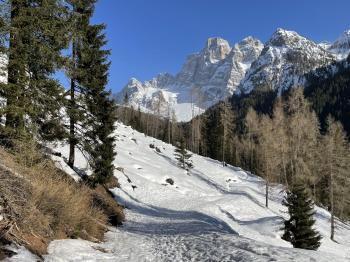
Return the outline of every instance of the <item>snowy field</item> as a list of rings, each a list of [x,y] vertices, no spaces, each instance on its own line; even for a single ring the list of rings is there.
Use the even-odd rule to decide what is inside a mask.
[[[223,167],[219,162],[196,155],[193,156],[194,168],[189,174],[178,168],[174,159],[172,146],[139,133],[124,125],[117,124],[116,139],[116,149],[118,153],[115,163],[120,171],[116,170],[115,174],[121,185],[121,189],[112,189],[118,202],[126,206],[126,222],[121,228],[112,228],[106,235],[106,243],[93,243],[81,240],[65,240],[53,241],[49,247],[49,254],[45,256],[45,261],[170,261],[350,261],[350,226],[337,222],[336,239],[338,244],[329,240],[330,214],[322,208],[316,208],[317,228],[323,237],[322,244],[319,251],[309,251],[291,248],[291,245],[280,238],[283,219],[287,217],[286,210],[281,204],[283,193],[281,185],[271,189],[269,209],[265,208],[264,181],[235,167]],[[86,163],[81,155],[77,155],[79,169],[88,171]],[[56,149],[67,156],[68,146],[63,146]],[[172,186],[166,182],[169,177],[175,182]],[[58,165],[64,165],[62,159],[56,158]],[[13,256],[10,261],[24,261]],[[161,152],[149,147],[153,143]],[[21,251],[17,257],[24,256]],[[28,255],[26,261],[31,261]]]

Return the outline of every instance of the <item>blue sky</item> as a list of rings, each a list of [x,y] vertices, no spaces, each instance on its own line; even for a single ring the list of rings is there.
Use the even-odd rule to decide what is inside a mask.
[[[114,93],[122,88],[132,76],[142,80],[147,80],[162,72],[178,73],[187,55],[201,50],[208,37],[217,36],[225,38],[232,44],[249,35],[256,37],[265,42],[278,27],[296,31],[305,36],[316,41],[333,41],[345,30],[350,28],[350,0],[345,0],[206,0],[99,0],[97,4],[93,22],[107,24],[108,48],[112,49],[109,87]]]

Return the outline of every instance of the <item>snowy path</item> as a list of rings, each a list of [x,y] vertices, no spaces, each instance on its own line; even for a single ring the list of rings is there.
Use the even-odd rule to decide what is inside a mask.
[[[119,202],[127,207],[126,212],[127,220],[123,226],[117,229],[112,229],[106,235],[106,242],[97,244],[79,240],[68,240],[54,241],[49,248],[49,254],[45,257],[46,261],[170,261],[335,261],[350,261],[350,227],[344,224],[338,223],[336,238],[340,245],[329,240],[329,212],[317,207],[317,228],[323,236],[320,252],[292,249],[290,244],[280,239],[283,218],[287,216],[281,202],[283,197],[282,188],[278,185],[271,190],[269,209],[265,208],[264,184],[263,180],[234,167],[223,167],[216,161],[195,155],[193,157],[195,167],[189,175],[177,167],[173,155],[173,147],[160,141],[148,137],[118,123],[116,148],[118,153],[115,165],[124,168],[124,173],[116,170],[115,174],[121,183],[121,188],[112,190]],[[80,169],[86,169],[86,162],[78,155]],[[160,153],[148,146],[152,143],[160,149]],[[174,185],[166,184],[166,178],[174,179]],[[59,149],[65,156],[68,147],[60,147]]]

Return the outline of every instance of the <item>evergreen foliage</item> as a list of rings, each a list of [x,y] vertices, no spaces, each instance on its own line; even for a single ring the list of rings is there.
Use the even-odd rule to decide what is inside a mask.
[[[293,185],[289,191],[287,191],[287,195],[283,203],[288,209],[289,214],[290,218],[284,222],[284,233],[282,239],[292,243],[293,247],[298,248],[314,250],[317,250],[320,245],[321,237],[318,232],[313,229],[315,222],[313,218],[314,213],[313,208],[313,203],[308,195],[304,185],[298,181],[297,183]]]
[[[0,39],[1,51],[7,53],[8,63],[1,70],[8,73],[6,82],[0,84],[0,95],[7,100],[1,107],[0,115],[6,119],[5,125],[1,125],[0,141],[12,141],[12,139],[40,138],[45,141],[68,139],[70,150],[68,165],[74,167],[75,148],[79,148],[90,160],[90,164],[94,172],[94,183],[105,183],[113,175],[114,141],[112,134],[114,130],[115,114],[115,106],[110,93],[105,90],[107,84],[109,65],[108,56],[111,51],[103,49],[106,43],[104,32],[105,25],[91,25],[90,20],[94,12],[95,0],[14,0],[2,2],[0,6],[1,17],[0,22]],[[58,81],[53,78],[57,70],[64,68],[71,81],[70,88],[67,93]],[[62,55],[62,50],[71,48],[72,53],[66,57]],[[63,107],[69,118],[68,126],[63,120]]]
[[[112,134],[114,130],[115,114],[115,106],[111,98],[110,92],[105,90],[108,80],[108,73],[110,64],[108,60],[109,50],[105,50],[106,40],[103,32],[105,25],[92,25],[90,20],[93,14],[96,0],[74,0],[70,1],[72,9],[72,15],[73,33],[71,34],[72,52],[68,69],[68,74],[71,79],[70,95],[67,102],[68,114],[70,118],[69,133],[70,154],[68,164],[74,166],[75,147],[87,153],[90,160],[90,164],[93,170],[93,184],[100,183],[106,183],[112,177],[114,169],[113,161],[115,156],[114,149],[114,138]]]
[[[350,115],[350,65],[350,54],[347,60],[338,62],[327,67],[317,69],[317,70],[307,75],[307,85],[305,88],[305,96],[310,100],[315,111],[319,117],[322,129],[322,131],[325,131],[327,127],[327,119],[330,114],[335,120],[342,122],[349,138],[350,136],[350,123],[349,119]]]
[[[50,139],[60,131],[61,133],[59,120],[61,119],[60,111],[63,103],[63,89],[60,85],[53,77],[54,72],[62,66],[64,60],[61,55],[61,51],[68,46],[67,35],[67,10],[62,1],[56,0],[37,1],[19,0],[14,0],[9,2],[9,19],[3,25],[2,33],[6,28],[9,37],[8,42],[7,54],[8,58],[7,72],[8,72],[7,82],[0,85],[1,93],[6,99],[7,103],[1,110],[6,117],[6,130],[3,130],[3,134],[6,133],[13,138],[19,137],[26,133],[30,133],[33,135],[41,134],[44,139]]]
[[[78,82],[81,88],[81,92],[86,110],[86,118],[82,121],[84,128],[84,148],[91,157],[91,163],[94,173],[94,181],[98,183],[106,183],[113,174],[114,168],[113,162],[115,154],[114,151],[114,138],[112,134],[114,130],[115,114],[115,104],[110,98],[110,93],[105,90],[108,80],[108,72],[110,63],[107,61],[110,51],[102,49],[106,43],[105,36],[102,31],[105,29],[104,25],[88,25],[86,34],[82,39],[80,50],[81,54],[78,59],[79,69],[86,73],[78,77]]]
[[[71,47],[71,53],[66,68],[67,74],[70,78],[70,88],[66,103],[67,113],[69,117],[69,131],[68,140],[70,148],[69,153],[68,165],[74,168],[75,156],[75,150],[77,146],[83,150],[82,140],[83,136],[79,123],[85,118],[84,111],[85,111],[82,100],[83,97],[81,93],[82,89],[80,81],[88,72],[84,71],[84,68],[80,68],[80,65],[77,60],[83,55],[81,49],[83,39],[87,32],[90,19],[93,15],[95,0],[69,0],[67,1],[70,5],[71,31],[70,37]]]
[[[178,143],[176,148],[175,150],[175,154],[174,154],[179,166],[184,169],[188,171],[192,168],[193,168],[193,165],[191,159],[192,154],[188,153],[188,152],[186,149],[186,147],[184,139],[182,138]]]

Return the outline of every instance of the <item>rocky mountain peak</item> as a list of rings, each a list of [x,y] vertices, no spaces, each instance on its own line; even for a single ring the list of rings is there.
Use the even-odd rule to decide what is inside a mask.
[[[264,46],[262,42],[259,40],[253,37],[250,36],[245,38],[235,45],[231,52],[233,56],[240,60],[240,62],[245,63],[251,64],[253,61],[257,59],[261,52]],[[240,55],[240,58],[236,57]]]
[[[339,49],[346,50],[350,49],[350,30],[346,30],[348,31],[344,31],[342,35],[330,46],[330,49]]]
[[[323,47],[293,31],[290,31],[279,28],[273,34],[270,39],[265,45],[260,55],[253,63],[240,85],[239,90],[245,93],[248,93],[254,89],[260,87],[265,88],[267,87],[273,90],[277,90],[279,94],[292,86],[303,85],[304,80],[303,75],[318,67],[326,65],[335,60],[335,56],[323,48]]]
[[[297,33],[294,31],[290,31],[280,28],[278,28],[273,34],[267,44],[273,46],[280,47],[284,46],[291,47],[296,45],[300,45],[301,42],[310,41],[305,38],[301,36]]]
[[[246,37],[240,41],[237,45],[240,46],[248,46],[246,45],[253,46],[260,46],[264,44],[258,39],[251,36],[247,36],[249,37]]]
[[[230,45],[227,40],[217,37],[212,37],[214,38],[209,38],[206,42],[204,50],[203,50],[205,55],[210,59],[210,61],[214,62],[218,60],[222,60],[223,59],[230,53],[231,49]]]
[[[133,77],[132,77],[127,84],[127,86],[131,86],[129,87],[134,86],[142,86],[142,83],[137,79]]]

